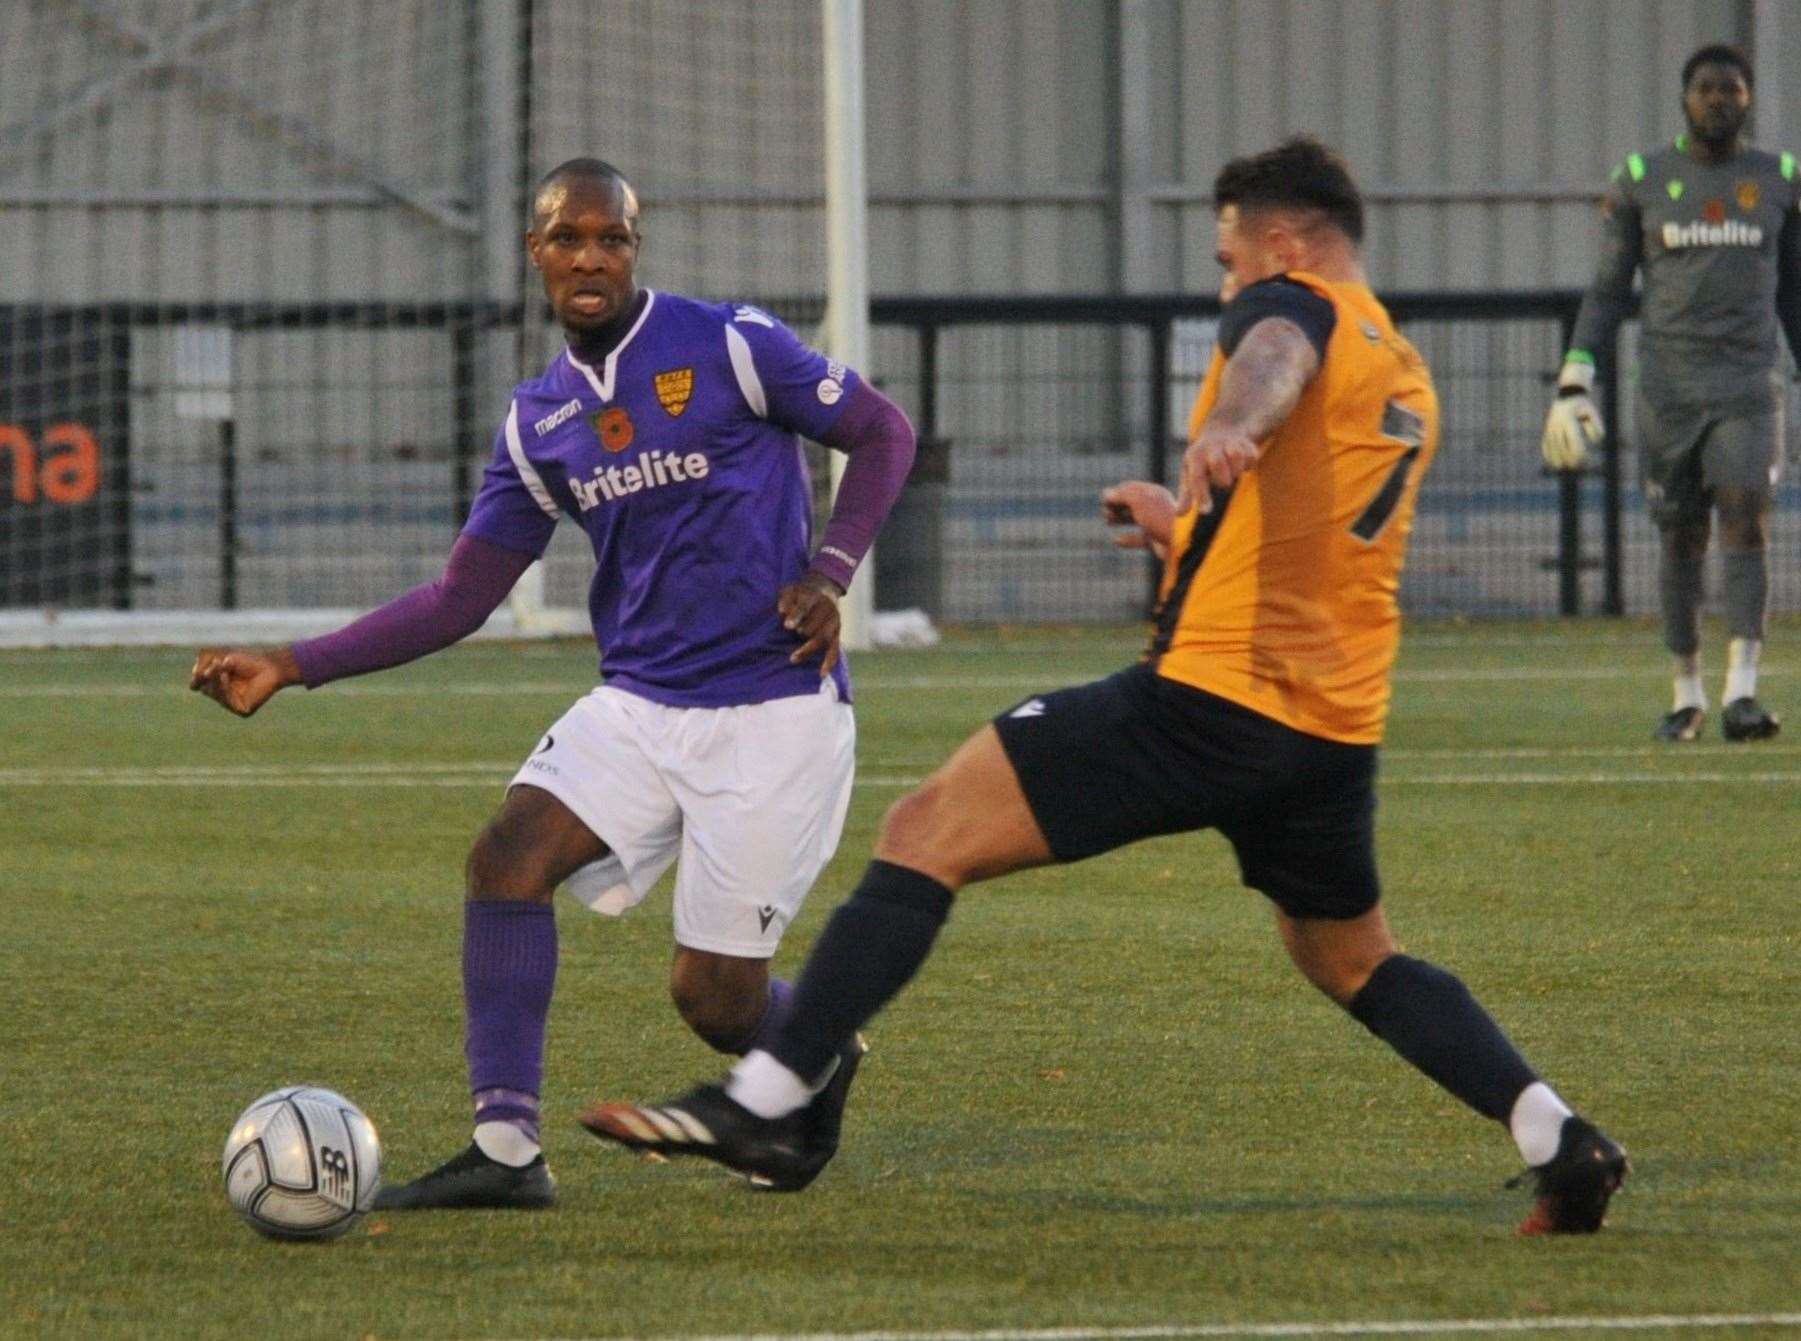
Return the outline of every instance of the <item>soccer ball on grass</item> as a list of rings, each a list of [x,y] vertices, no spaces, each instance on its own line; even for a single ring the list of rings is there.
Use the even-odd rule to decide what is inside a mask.
[[[227,1139],[222,1162],[226,1194],[233,1208],[256,1230],[273,1238],[326,1239],[344,1233],[370,1208],[380,1184],[380,1146],[375,1127],[357,1106],[330,1089],[293,1085],[268,1093],[250,1104],[236,1120]]]

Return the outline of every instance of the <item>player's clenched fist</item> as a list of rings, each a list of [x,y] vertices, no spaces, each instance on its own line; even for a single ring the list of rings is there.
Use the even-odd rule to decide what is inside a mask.
[[[208,648],[198,652],[190,678],[190,689],[204,694],[240,717],[249,717],[280,689],[301,682],[301,675],[291,652],[286,649],[264,652],[241,649]]]

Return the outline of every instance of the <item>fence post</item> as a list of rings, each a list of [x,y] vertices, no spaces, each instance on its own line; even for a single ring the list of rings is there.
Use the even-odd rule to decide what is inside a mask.
[[[1603,474],[1603,613],[1612,616],[1624,616],[1622,515],[1623,505],[1622,472],[1620,437],[1620,399],[1617,373],[1619,336],[1617,327],[1605,349],[1597,352],[1604,378],[1602,389],[1602,412],[1607,428],[1602,466]]]
[[[1559,497],[1558,556],[1559,586],[1559,613],[1564,617],[1580,614],[1580,581],[1581,549],[1580,504],[1581,472],[1573,470],[1557,471]],[[1567,351],[1572,340],[1576,316],[1576,310],[1566,309],[1560,322],[1562,332],[1561,351]]]
[[[477,424],[476,395],[476,335],[474,311],[453,313],[450,323],[451,350],[453,502],[457,527],[467,521],[473,497],[472,455],[479,450],[480,432]]]
[[[1150,342],[1150,392],[1149,439],[1146,458],[1146,479],[1168,485],[1168,449],[1170,437],[1170,366],[1171,319],[1152,319],[1147,326]],[[1161,581],[1162,564],[1148,549],[1146,613],[1155,609]]]
[[[884,559],[874,570],[876,605],[883,610],[921,609],[935,622],[944,619],[944,530],[949,478],[949,444],[938,435],[938,367],[939,327],[924,320],[916,325],[918,386],[917,454],[915,462],[882,530],[880,542]]]
[[[217,433],[219,456],[219,510],[220,604],[222,610],[236,610],[238,605],[238,499],[235,419],[228,417],[218,420]]]

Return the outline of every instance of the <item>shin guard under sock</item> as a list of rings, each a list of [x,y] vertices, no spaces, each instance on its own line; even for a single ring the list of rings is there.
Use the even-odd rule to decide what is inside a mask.
[[[825,1070],[847,1040],[903,988],[926,959],[947,916],[954,896],[945,885],[909,868],[878,860],[872,861],[851,897],[832,914],[795,985],[794,1001],[787,1020],[769,1052],[803,1080],[811,1081]]]
[[[1347,1007],[1349,1013],[1435,1082],[1481,1114],[1507,1123],[1517,1097],[1538,1078],[1501,1030],[1457,977],[1424,961],[1397,954],[1383,961]]]

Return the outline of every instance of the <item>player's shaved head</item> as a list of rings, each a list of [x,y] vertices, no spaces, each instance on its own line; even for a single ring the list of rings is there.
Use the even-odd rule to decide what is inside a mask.
[[[639,210],[636,193],[621,171],[605,161],[590,157],[577,157],[565,161],[550,169],[539,181],[533,193],[530,224],[533,229],[541,229],[544,219],[570,194],[582,188],[617,193],[622,202],[621,214],[635,232]]]
[[[1267,151],[1229,161],[1216,177],[1212,194],[1215,210],[1234,205],[1241,217],[1276,211],[1294,212],[1309,223],[1330,223],[1354,243],[1361,242],[1363,234],[1363,206],[1360,194],[1345,164],[1338,156],[1312,137],[1296,136]]]

